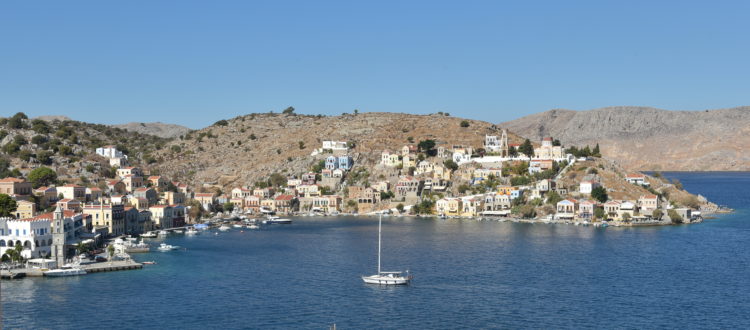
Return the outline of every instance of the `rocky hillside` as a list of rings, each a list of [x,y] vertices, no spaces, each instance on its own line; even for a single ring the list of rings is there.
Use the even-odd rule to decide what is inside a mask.
[[[560,140],[565,145],[593,145],[600,142],[603,157],[615,160],[628,169],[647,170],[669,170],[692,171],[725,170],[750,170],[750,140],[750,106],[729,109],[698,111],[671,111],[642,107],[609,107],[587,111],[553,110],[528,116],[497,125],[536,141],[545,136],[552,136]]]
[[[176,138],[182,135],[184,135],[191,131],[191,129],[180,125],[172,124],[167,124],[159,122],[144,123],[134,122],[125,124],[111,125],[114,127],[137,133],[153,135],[163,138]]]
[[[4,165],[0,172],[13,168],[16,176],[26,174],[34,168],[44,165],[55,170],[62,181],[74,183],[87,181],[95,182],[103,178],[114,176],[114,172],[106,159],[95,154],[96,148],[106,145],[115,145],[129,156],[131,163],[138,165],[144,165],[155,162],[154,155],[160,153],[169,140],[150,135],[141,134],[103,125],[51,118],[30,120],[22,112],[8,118],[0,117],[0,162]]]
[[[418,115],[391,113],[364,113],[329,117],[288,114],[252,114],[220,121],[209,127],[192,132],[181,139],[176,139],[169,144],[166,152],[159,156],[157,170],[164,174],[184,182],[199,183],[215,183],[223,186],[230,185],[251,184],[260,179],[265,179],[270,173],[299,174],[308,170],[327,155],[310,156],[314,149],[320,148],[323,140],[347,141],[355,145],[351,152],[357,164],[370,166],[378,163],[381,150],[397,148],[407,144],[417,144],[420,140],[433,139],[439,143],[472,145],[477,146],[482,145],[485,134],[501,134],[492,123],[451,117],[440,114]],[[521,138],[510,134],[510,143],[522,143]],[[468,121],[469,127],[460,126],[463,120]]]

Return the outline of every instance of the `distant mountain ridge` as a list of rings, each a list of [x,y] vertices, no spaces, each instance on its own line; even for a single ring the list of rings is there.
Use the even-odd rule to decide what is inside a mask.
[[[750,107],[697,111],[672,111],[646,107],[621,106],[582,111],[557,109],[531,115],[497,125],[534,140],[551,135],[566,145],[592,145],[600,143],[603,156],[617,161],[626,168],[640,170],[669,170],[688,171],[727,170],[750,170]]]
[[[190,128],[180,125],[157,122],[144,123],[136,122],[129,122],[131,123],[112,125],[111,126],[134,132],[153,135],[164,138],[175,138],[186,134],[192,130]]]

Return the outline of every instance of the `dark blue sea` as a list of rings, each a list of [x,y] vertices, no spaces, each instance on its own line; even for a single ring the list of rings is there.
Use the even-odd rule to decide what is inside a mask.
[[[193,237],[168,237],[166,242],[188,250],[134,255],[137,260],[156,260],[158,264],[139,270],[92,274],[73,278],[32,278],[1,282],[3,328],[152,329],[238,329],[242,328],[325,329],[334,324],[340,329],[394,328],[406,329],[505,328],[564,328],[587,329],[612,328],[750,328],[750,173],[663,173],[681,180],[685,188],[736,210],[735,214],[723,215],[700,224],[663,227],[625,228],[600,228],[565,225],[527,224],[409,218],[389,218],[384,221],[384,270],[410,270],[416,279],[408,287],[383,287],[364,285],[359,276],[376,272],[377,218],[297,218],[293,224],[269,226],[259,231],[235,230],[215,236],[212,232]]]

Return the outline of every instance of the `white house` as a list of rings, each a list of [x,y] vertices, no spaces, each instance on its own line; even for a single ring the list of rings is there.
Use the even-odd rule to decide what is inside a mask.
[[[591,194],[592,190],[595,188],[599,187],[601,185],[597,182],[591,181],[582,181],[579,188],[579,192],[585,194]]]
[[[323,150],[342,151],[347,151],[348,149],[347,142],[339,141],[323,141],[322,144],[322,148]]]
[[[33,218],[27,219],[22,219],[0,218],[0,255],[4,254],[8,249],[12,249],[17,245],[24,246],[21,255],[25,258],[33,258],[47,256],[51,255],[52,236],[50,219],[37,219]]]
[[[123,158],[127,159],[127,156],[122,153],[123,152],[117,150],[116,147],[112,146],[113,145],[110,145],[102,147],[96,149],[96,154],[107,158]]]
[[[646,176],[642,174],[628,174],[625,179],[628,182],[632,184],[641,185],[649,185],[649,184],[646,180]]]

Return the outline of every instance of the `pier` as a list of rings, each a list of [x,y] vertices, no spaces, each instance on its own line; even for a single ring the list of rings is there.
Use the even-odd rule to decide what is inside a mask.
[[[143,264],[130,260],[117,260],[119,261],[93,263],[81,265],[80,268],[84,270],[88,273],[106,272],[128,270],[141,269],[143,268]],[[44,276],[44,272],[47,269],[31,268],[17,268],[9,270],[7,269],[0,270],[0,278],[5,279],[17,279],[25,277],[40,277]]]

